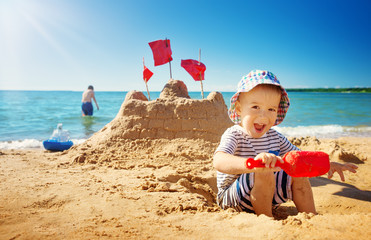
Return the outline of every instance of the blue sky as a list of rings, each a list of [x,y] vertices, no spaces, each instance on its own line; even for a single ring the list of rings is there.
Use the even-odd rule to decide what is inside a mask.
[[[150,91],[160,91],[170,78],[168,64],[154,67],[153,57],[148,42],[166,38],[170,39],[173,54],[172,69],[173,78],[184,81],[190,91],[199,91],[200,87],[180,65],[181,59],[198,59],[198,53],[201,48],[201,60],[207,67],[203,84],[205,91],[233,91],[241,77],[254,69],[271,70],[286,88],[307,87],[371,87],[371,1],[365,0],[344,1],[340,0],[282,1],[251,0],[239,1],[217,1],[189,0],[185,1],[101,0],[0,0],[0,90],[66,90],[83,91],[92,83],[97,91],[126,91],[133,90],[146,91],[142,76],[142,60],[144,56],[146,65],[154,74],[148,83]]]

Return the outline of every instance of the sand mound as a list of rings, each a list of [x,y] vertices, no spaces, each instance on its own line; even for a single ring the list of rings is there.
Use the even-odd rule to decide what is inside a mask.
[[[205,99],[200,100],[190,99],[186,86],[182,81],[170,80],[165,86],[158,99],[149,102],[142,92],[132,91],[128,93],[116,117],[98,132],[82,144],[73,147],[63,155],[74,163],[103,165],[115,169],[140,171],[137,176],[141,183],[136,186],[137,191],[154,192],[170,192],[180,194],[186,194],[180,205],[178,201],[170,201],[158,207],[157,211],[159,215],[182,211],[219,211],[215,203],[217,190],[215,172],[212,167],[212,157],[223,132],[233,124],[228,117],[225,103],[221,93],[213,92]],[[150,170],[150,175],[143,173]]]
[[[157,100],[149,101],[142,92],[132,91],[128,93],[116,117],[108,124],[82,144],[75,146],[68,151],[68,156],[78,163],[95,163],[109,165],[118,168],[125,168],[144,165],[154,161],[163,166],[167,164],[176,165],[185,161],[211,161],[212,154],[222,134],[232,123],[228,117],[227,110],[222,94],[218,92],[211,92],[206,99],[198,100],[189,97],[186,85],[182,81],[170,80],[165,86]],[[127,161],[134,157],[143,159],[145,161]]]

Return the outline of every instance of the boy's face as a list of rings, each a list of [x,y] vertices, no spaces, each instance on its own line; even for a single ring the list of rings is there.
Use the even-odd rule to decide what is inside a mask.
[[[237,102],[236,103],[236,111],[241,117],[241,125],[247,132],[251,137],[255,138],[259,138],[263,136],[274,124],[276,120],[277,116],[278,109],[280,101],[281,95],[278,91],[267,87],[263,85],[259,85],[247,93],[241,93]]]

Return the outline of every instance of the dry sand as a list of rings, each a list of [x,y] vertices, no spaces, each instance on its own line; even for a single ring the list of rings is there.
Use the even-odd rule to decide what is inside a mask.
[[[50,152],[43,150],[0,150],[0,239],[235,239],[368,239],[371,234],[371,199],[370,154],[371,138],[341,138],[337,139],[291,138],[292,142],[303,150],[320,150],[328,153],[332,161],[355,163],[359,167],[357,174],[345,173],[346,181],[342,183],[338,174],[332,179],[322,176],[311,179],[318,215],[298,213],[291,201],[276,209],[273,218],[228,210],[220,210],[215,203],[216,193],[216,173],[212,166],[212,155],[225,128],[231,125],[226,113],[227,109],[220,93],[212,93],[204,100],[189,99],[186,87],[182,82],[170,81],[158,100],[148,101],[141,92],[130,92],[115,119],[85,142],[64,152]]]

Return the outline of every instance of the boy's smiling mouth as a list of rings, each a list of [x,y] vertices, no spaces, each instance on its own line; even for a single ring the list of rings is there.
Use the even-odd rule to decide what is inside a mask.
[[[254,127],[256,131],[256,132],[260,133],[263,132],[264,129],[266,125],[264,124],[260,124],[256,123],[255,122]]]

